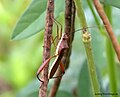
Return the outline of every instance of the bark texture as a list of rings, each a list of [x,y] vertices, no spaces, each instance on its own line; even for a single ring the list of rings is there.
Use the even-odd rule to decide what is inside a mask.
[[[46,21],[45,29],[44,38],[44,43],[43,58],[43,62],[50,57],[50,53],[51,43],[52,27],[53,25],[54,11],[54,0],[48,0],[47,4],[47,8]],[[49,65],[48,64],[50,63],[48,63],[43,70],[42,75],[42,79],[44,82],[44,84],[43,82],[39,91],[39,97],[47,97],[47,92],[48,78],[48,69]]]
[[[99,1],[100,0],[93,0],[95,6],[97,11],[100,16],[102,20],[104,25],[105,25],[106,30],[109,36],[113,46],[117,55],[119,62],[120,60],[120,46],[114,33],[112,29],[112,27],[103,9]]]
[[[66,3],[65,10],[65,33],[66,33],[71,36],[68,36],[69,38],[68,42],[69,48],[70,49],[66,50],[64,57],[62,58],[62,62],[65,66],[66,70],[68,68],[70,59],[71,49],[71,45],[73,40],[74,34],[74,29],[75,15],[75,6],[73,0],[66,0],[65,3]],[[62,77],[58,77],[60,78],[56,78],[54,81],[54,83],[50,91],[49,96],[50,97],[55,97],[56,94],[60,84]],[[62,71],[61,73],[61,68],[58,68],[56,75],[57,76],[61,75]]]

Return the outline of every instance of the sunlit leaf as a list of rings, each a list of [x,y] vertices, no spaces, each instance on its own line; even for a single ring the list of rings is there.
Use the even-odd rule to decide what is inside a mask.
[[[120,0],[100,0],[100,2],[105,4],[119,8],[120,8]]]
[[[47,1],[45,0],[33,0],[29,7],[28,8],[20,18],[14,30],[12,35],[12,39],[17,39],[15,40],[25,38],[30,36],[36,33],[37,32],[39,32],[41,28],[42,29],[43,27],[43,26],[41,27],[41,24],[44,24],[44,18],[43,13],[45,12],[46,8]],[[43,6],[40,6],[41,5]]]
[[[25,12],[21,17],[16,25],[15,29],[14,30],[12,35],[12,39],[17,40],[23,39],[31,36],[39,32],[45,28],[45,24],[46,8],[47,0],[33,0],[33,1]],[[64,7],[64,0],[60,0],[58,1],[56,0],[55,3],[55,17],[56,17],[63,11]]]

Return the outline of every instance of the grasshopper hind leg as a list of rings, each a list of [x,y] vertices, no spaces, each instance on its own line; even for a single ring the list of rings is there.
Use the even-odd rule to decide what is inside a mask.
[[[63,76],[65,72],[64,73],[60,74],[62,75],[54,76],[51,78],[49,79],[59,78]]]
[[[40,82],[44,83],[44,81],[39,78],[39,74],[37,74],[37,78]]]
[[[37,79],[41,82],[40,89],[44,83],[44,81],[39,78],[39,74],[35,75],[37,76]]]

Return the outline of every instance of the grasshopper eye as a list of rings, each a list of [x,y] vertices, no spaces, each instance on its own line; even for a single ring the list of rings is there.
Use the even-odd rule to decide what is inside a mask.
[[[63,40],[66,40],[66,38],[63,38]]]

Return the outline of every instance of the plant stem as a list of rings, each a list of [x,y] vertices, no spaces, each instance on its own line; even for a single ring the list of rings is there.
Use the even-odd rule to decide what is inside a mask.
[[[92,85],[93,89],[93,93],[94,97],[99,97],[101,96],[96,94],[99,93],[100,93],[100,89],[99,84],[97,78],[96,72],[96,68],[94,62],[93,55],[92,57],[92,52],[91,43],[89,42],[84,42],[84,44],[86,51],[88,61],[88,65],[89,73]],[[83,41],[84,41],[84,40],[83,39]]]
[[[109,39],[106,39],[106,52],[108,64],[109,72],[110,88],[110,92],[113,93],[117,93],[118,92],[117,87],[116,73],[115,70],[116,72],[115,65],[116,67],[115,62],[115,57],[111,42],[110,41]],[[110,23],[112,23],[112,16],[111,7],[104,5],[104,8],[105,12],[109,19]],[[116,97],[118,97],[118,95],[113,96]]]
[[[48,0],[47,4],[47,8],[46,21],[45,29],[44,38],[44,42],[43,57],[43,62],[49,58],[50,56],[51,41],[52,31],[53,22],[54,14],[54,0]],[[43,70],[42,74],[42,78],[44,82],[44,84],[43,82],[39,91],[39,97],[47,97],[47,92],[48,78],[48,69],[49,65],[48,64],[50,63],[48,63]]]
[[[66,0],[66,2],[65,6],[66,4],[65,9],[65,33],[73,33],[68,37],[70,38],[69,41],[68,46],[69,44],[69,49],[66,50],[65,54],[62,59],[62,63],[65,65],[65,69],[67,69],[69,67],[69,63],[70,59],[71,51],[72,46],[71,46],[74,36],[74,29],[75,15],[75,6],[73,0]],[[54,83],[51,89],[50,88],[49,96],[47,97],[55,97],[56,94],[60,84],[62,77],[62,76],[54,80]],[[62,72],[61,73],[61,68],[60,67],[57,69],[56,76],[60,76]]]
[[[109,36],[115,51],[117,55],[119,62],[120,60],[120,46],[114,33],[112,29],[112,27],[103,9],[99,1],[100,0],[93,0],[95,6],[98,13],[102,20],[104,24],[105,25],[107,25],[105,27],[107,32]]]
[[[110,93],[118,93],[117,86],[116,74],[115,70],[117,70],[115,68],[116,64],[115,63],[115,59],[113,50],[111,42],[107,39],[106,40],[106,52],[108,64],[109,74],[110,88]],[[110,96],[113,97],[118,97],[118,95],[114,95],[116,96]]]
[[[87,27],[87,23],[85,18],[84,13],[85,12],[81,11],[82,7],[81,4],[82,6],[81,1],[82,0],[78,1],[80,0],[74,0],[76,7],[77,14],[79,18],[79,22],[82,27]]]
[[[96,94],[99,93],[100,93],[100,89],[97,77],[95,64],[94,61],[92,51],[91,40],[91,36],[89,32],[88,33],[88,29],[84,29],[83,30],[82,41],[83,41],[87,56],[88,62],[88,68],[91,81],[92,88],[93,92],[93,96],[95,97],[99,97],[101,96]],[[82,7],[82,5],[81,0],[74,0],[76,7],[77,14],[81,25],[83,28],[86,28],[87,27],[87,23],[85,17]]]
[[[106,36],[105,32],[102,27],[100,22],[94,10],[92,5],[91,0],[87,0],[88,6],[89,6],[94,18],[98,28],[99,28],[101,34],[105,36]]]

